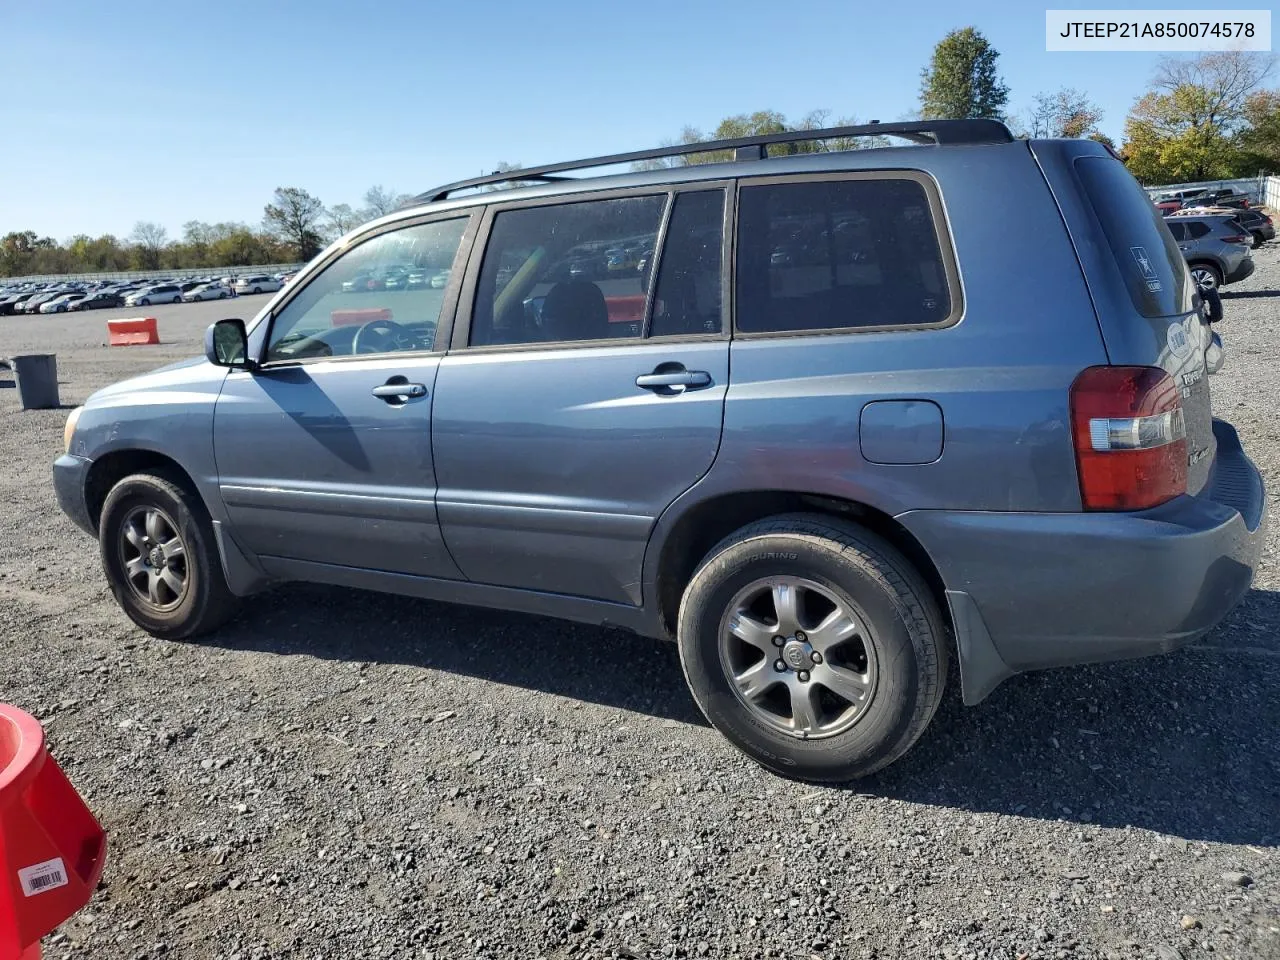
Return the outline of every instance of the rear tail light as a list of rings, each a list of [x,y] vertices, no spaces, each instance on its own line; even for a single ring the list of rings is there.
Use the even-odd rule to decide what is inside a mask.
[[[1083,506],[1087,510],[1139,510],[1157,505],[1187,492],[1187,459],[1184,416],[1179,391],[1173,378],[1161,368],[1126,366],[1098,366],[1085,369],[1071,385],[1070,400],[1073,437]]]
[[[1233,243],[1248,243],[1250,239],[1247,235],[1239,234],[1232,234],[1234,235],[1229,235],[1222,238],[1224,242]]]

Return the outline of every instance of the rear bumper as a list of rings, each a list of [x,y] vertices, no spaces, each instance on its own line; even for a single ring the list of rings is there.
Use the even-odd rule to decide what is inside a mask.
[[[977,703],[1007,677],[1023,671],[1143,656],[1171,651],[1206,634],[1238,603],[1250,587],[1265,538],[1265,490],[1260,474],[1242,449],[1235,429],[1223,421],[1213,422],[1219,450],[1206,489],[1143,512],[1047,514],[911,511],[896,518],[924,545],[943,577],[957,635],[965,703]]]
[[[60,508],[80,528],[96,538],[97,533],[89,513],[85,498],[85,483],[92,461],[69,454],[64,454],[56,459],[53,466],[53,475],[55,494]]]
[[[1238,282],[1252,275],[1255,269],[1255,262],[1251,256],[1243,259],[1238,266],[1224,277],[1224,283],[1227,284]]]

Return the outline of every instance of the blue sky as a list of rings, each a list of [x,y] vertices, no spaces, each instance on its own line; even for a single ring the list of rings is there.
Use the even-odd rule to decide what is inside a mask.
[[[364,190],[375,182],[407,193],[487,171],[500,161],[530,164],[653,146],[690,124],[707,131],[724,115],[770,108],[796,118],[815,107],[864,119],[894,120],[916,107],[920,71],[936,42],[951,28],[976,25],[998,49],[1013,108],[1023,110],[1036,92],[1069,85],[1086,91],[1106,110],[1103,129],[1119,141],[1124,115],[1151,75],[1155,54],[1044,52],[1044,6],[1011,0],[917,0],[894,3],[812,0],[705,3],[694,0],[439,3],[434,0],[226,0],[222,2],[118,0],[0,0],[0,36],[6,80],[0,104],[0,233],[27,228],[62,240],[76,233],[128,235],[136,220],[158,221],[176,236],[186,220],[258,222],[276,185],[302,186],[326,202],[359,205]]]

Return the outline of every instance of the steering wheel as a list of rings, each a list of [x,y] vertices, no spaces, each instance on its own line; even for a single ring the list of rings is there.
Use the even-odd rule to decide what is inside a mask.
[[[363,352],[380,353],[401,348],[405,341],[409,339],[409,332],[402,326],[390,320],[378,319],[361,325],[352,338],[352,354],[360,353],[362,346],[366,348]],[[374,333],[377,337],[369,337]]]

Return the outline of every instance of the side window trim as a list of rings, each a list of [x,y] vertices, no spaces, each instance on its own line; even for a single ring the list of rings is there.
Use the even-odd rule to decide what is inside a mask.
[[[886,168],[877,170],[846,171],[791,175],[744,176],[737,180],[733,200],[732,247],[728,258],[731,264],[730,293],[733,298],[730,328],[734,339],[763,339],[802,336],[806,337],[906,331],[922,331],[944,329],[957,325],[964,316],[965,304],[957,252],[938,184],[930,174],[916,168]],[[740,213],[743,191],[758,187],[793,184],[904,179],[919,184],[925,195],[951,305],[949,316],[934,323],[902,324],[776,331],[743,331],[739,329],[736,297],[740,240]]]
[[[319,362],[340,362],[354,360],[383,359],[389,356],[429,355],[442,352],[446,349],[448,330],[444,329],[445,341],[441,337],[443,328],[452,326],[461,287],[459,264],[467,264],[485,210],[480,206],[437,212],[431,212],[397,221],[353,238],[350,242],[334,250],[322,261],[314,266],[305,283],[291,285],[287,298],[273,306],[270,312],[251,330],[250,337],[256,339],[261,329],[260,339],[253,349],[262,368],[275,369]],[[467,223],[462,234],[442,303],[432,349],[346,356],[268,360],[266,356],[275,324],[281,313],[337,261],[359,247],[382,236],[436,222],[465,219]]]
[[[684,339],[727,339],[730,335],[729,313],[732,261],[730,246],[736,209],[736,180],[718,179],[554,195],[519,201],[490,201],[479,214],[479,222],[452,319],[451,334],[446,345],[437,338],[437,350],[452,353],[478,353],[526,351],[541,349],[578,349],[601,346],[650,342],[646,336],[572,342],[470,346],[469,341],[482,265],[492,234],[493,221],[500,212],[528,207],[561,205],[565,203],[647,196],[665,196],[664,226],[678,195],[684,192],[714,190],[726,191],[725,210],[725,244],[722,254],[722,285],[721,332],[714,334],[703,334],[692,337],[660,338],[659,342]],[[660,236],[655,248],[655,256],[660,258],[665,237]],[[646,313],[652,308],[647,304]]]
[[[675,207],[676,195],[673,191],[667,195],[655,242],[645,286],[645,307],[639,340],[644,341],[649,340],[658,278],[665,256],[668,232]]]

